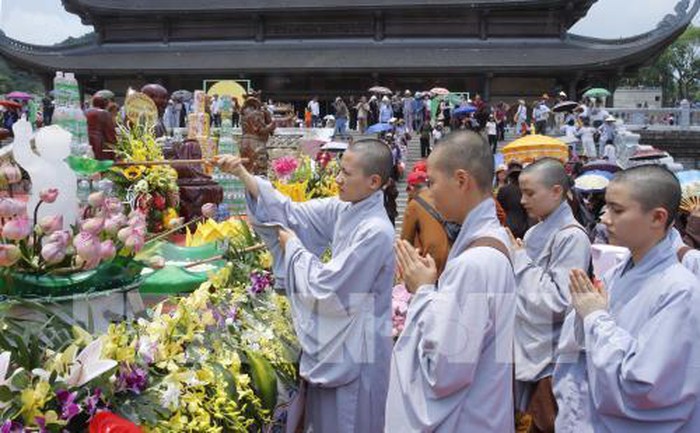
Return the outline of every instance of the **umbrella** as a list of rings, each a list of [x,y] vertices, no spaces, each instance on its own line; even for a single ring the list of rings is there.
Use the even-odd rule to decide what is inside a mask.
[[[394,127],[391,125],[387,123],[376,123],[378,124],[371,125],[366,131],[366,133],[371,134],[384,132],[392,130]]]
[[[440,87],[435,87],[431,89],[430,92],[431,93],[435,95],[446,95],[450,93],[450,92],[448,89]]]
[[[603,160],[596,160],[598,161],[593,161],[586,164],[582,167],[582,173],[590,171],[606,171],[613,174],[623,169],[617,164]]]
[[[4,100],[2,101],[0,101],[0,106],[1,106],[12,109],[18,109],[22,107],[22,105],[21,104],[14,101]]]
[[[598,170],[591,170],[593,171],[588,171],[576,178],[574,187],[578,190],[591,193],[594,192],[602,192],[608,185],[614,175],[608,171]]]
[[[565,112],[571,112],[578,107],[579,103],[572,101],[565,101],[555,105],[552,109],[552,111],[556,113]]]
[[[566,163],[568,159],[568,145],[560,140],[551,137],[535,134],[529,135],[512,142],[503,148],[502,152],[506,161],[510,162],[514,160],[524,164],[533,162],[538,159],[546,157],[552,157]]]
[[[192,92],[182,89],[176,91],[172,93],[171,98],[174,100],[182,102],[191,100],[193,96]]]
[[[8,94],[6,96],[7,99],[11,99],[28,100],[33,98],[33,96],[29,94],[24,92],[15,91]]]
[[[669,155],[665,152],[656,148],[649,146],[648,147],[644,146],[635,152],[629,159],[631,161],[642,161],[658,159],[664,158]]]
[[[379,86],[374,86],[368,89],[369,92],[384,95],[391,95],[393,92],[389,89],[387,87]]]
[[[332,141],[323,145],[321,148],[322,150],[333,151],[346,151],[348,147],[349,143],[345,142]]]
[[[215,94],[222,96],[226,95],[237,99],[240,104],[245,100],[244,96],[247,92],[247,90],[237,82],[232,80],[222,80],[213,85],[207,92],[208,96],[213,96]]]
[[[611,96],[611,93],[607,90],[603,88],[594,88],[587,90],[583,95],[584,97],[593,98],[602,98]]]
[[[324,116],[323,120],[335,120],[335,116],[330,114],[325,116]]]
[[[114,99],[115,95],[112,91],[107,89],[103,89],[95,93],[94,96],[101,97],[105,99],[112,100]]]
[[[456,116],[461,116],[476,112],[477,108],[475,106],[469,105],[465,105],[467,106],[460,107],[454,110],[452,114]]]
[[[700,205],[700,170],[690,170],[686,171],[682,171],[675,174],[678,179],[682,190],[682,196],[680,209],[687,212],[692,212],[694,208]]]

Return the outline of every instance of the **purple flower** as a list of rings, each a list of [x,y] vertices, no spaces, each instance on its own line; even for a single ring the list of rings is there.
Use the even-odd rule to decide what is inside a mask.
[[[101,401],[102,392],[100,388],[96,388],[92,395],[91,395],[85,399],[85,405],[86,411],[89,415],[91,417],[94,415],[98,408],[98,406]]]
[[[251,286],[249,289],[249,294],[255,295],[263,292],[272,286],[273,282],[272,275],[270,272],[264,271],[255,271],[250,274]]]
[[[80,413],[82,409],[79,405],[74,402],[77,396],[77,392],[70,392],[66,390],[58,390],[56,393],[57,399],[61,407],[61,419],[68,421]]]
[[[15,421],[7,420],[0,427],[0,433],[23,433],[24,429],[21,423]]]
[[[130,367],[127,365],[121,365],[117,380],[117,389],[120,391],[129,391],[138,394],[145,390],[148,382],[147,373],[144,369],[137,367]]]

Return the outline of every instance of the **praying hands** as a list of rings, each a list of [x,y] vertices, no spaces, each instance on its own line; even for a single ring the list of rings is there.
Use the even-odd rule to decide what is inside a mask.
[[[422,285],[435,284],[437,280],[437,267],[435,261],[429,254],[425,257],[421,257],[417,250],[411,244],[404,240],[398,240],[395,246],[396,255],[400,273],[403,277],[406,289],[411,293],[415,293]]]
[[[600,310],[607,310],[608,306],[608,295],[601,282],[593,283],[586,274],[585,272],[579,269],[574,269],[570,271],[570,288],[572,305],[579,316],[583,319],[593,312]]]

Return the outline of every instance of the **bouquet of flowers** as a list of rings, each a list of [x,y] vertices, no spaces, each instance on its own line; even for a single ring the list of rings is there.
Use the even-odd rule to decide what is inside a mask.
[[[4,330],[0,343],[0,396],[0,431],[84,432],[88,426],[92,432],[110,423],[136,429],[125,420],[150,432],[197,431],[248,433],[261,430],[273,422],[273,412],[276,406],[278,381],[293,387],[297,381],[295,364],[299,350],[292,328],[287,300],[272,290],[273,279],[265,264],[269,264],[269,253],[251,248],[257,240],[250,234],[231,245],[226,257],[231,262],[193,293],[172,303],[160,304],[143,319],[111,325],[106,335],[90,335],[77,326],[68,327],[68,334],[59,339],[29,334],[9,318],[0,316],[0,325]],[[54,320],[51,332],[58,332],[60,325]]]
[[[124,198],[129,201],[133,209],[138,209],[146,215],[147,227],[150,232],[157,233],[169,228],[178,222],[179,196],[179,190],[177,184],[177,173],[172,167],[165,165],[143,166],[139,165],[122,168],[113,168],[110,178],[118,187],[119,191]],[[122,161],[157,161],[165,159],[160,146],[156,141],[153,132],[142,126],[135,126],[130,129],[120,125],[120,134],[115,150],[117,157]]]
[[[302,202],[317,198],[333,197],[338,195],[338,187],[335,179],[339,171],[338,163],[328,154],[322,151],[316,161],[312,161],[309,157],[304,156],[299,159],[289,156],[282,157],[272,162],[272,169],[271,178],[276,188],[296,202]]]
[[[40,200],[33,212],[36,223],[32,225],[27,215],[26,203],[7,198],[0,199],[0,215],[3,221],[0,248],[0,270],[4,273],[19,273],[40,275],[67,274],[94,269],[102,263],[112,261],[116,256],[131,257],[143,247],[145,234],[145,218],[141,212],[133,212],[127,217],[123,212],[123,205],[117,198],[106,197],[103,192],[91,193],[82,219],[72,229],[63,229],[63,215],[50,215],[37,220],[38,211],[43,203],[53,203],[59,194],[57,189],[48,189],[40,193]]]

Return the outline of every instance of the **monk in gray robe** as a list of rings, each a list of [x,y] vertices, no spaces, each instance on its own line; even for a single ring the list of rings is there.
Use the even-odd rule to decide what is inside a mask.
[[[512,343],[515,308],[515,280],[510,260],[510,242],[507,231],[499,224],[491,191],[494,172],[494,162],[489,146],[484,138],[474,132],[459,132],[445,138],[428,159],[428,170],[435,206],[447,221],[461,223],[462,227],[449,255],[445,269],[438,280],[436,264],[431,256],[421,257],[416,249],[404,240],[396,246],[399,267],[408,289],[415,294],[409,307],[405,327],[394,348],[386,416],[386,433],[432,432],[441,433],[476,432],[508,433],[514,431],[512,381]]]
[[[237,157],[225,156],[218,159],[219,166],[239,177],[244,183],[248,192],[249,215],[254,223],[280,224],[279,245],[283,251],[283,266],[278,267],[284,274],[284,284],[291,303],[294,325],[302,350],[299,373],[307,383],[304,433],[380,433],[383,429],[391,350],[391,293],[395,271],[393,249],[394,229],[389,220],[383,204],[383,187],[389,179],[392,167],[392,156],[389,147],[377,140],[362,140],[351,144],[341,160],[341,171],[337,179],[340,189],[339,197],[295,203],[275,190],[267,180],[250,175]],[[333,256],[328,263],[323,263],[320,257],[329,248]]]
[[[571,268],[587,269],[590,261],[590,241],[584,229],[576,220],[566,199],[571,184],[562,163],[552,158],[544,158],[526,167],[521,174],[519,180],[522,197],[521,202],[530,217],[540,221],[526,232],[523,242],[517,241],[515,245],[514,264],[517,282],[517,308],[515,324],[515,353],[516,409],[529,415],[530,420],[529,433],[553,432],[556,410],[556,405],[552,392],[551,377],[562,324],[570,307],[569,282],[568,275]]]
[[[631,251],[626,259],[605,274],[601,282],[592,282],[582,270],[571,270],[570,286],[573,309],[564,325],[554,377],[554,387],[559,409],[556,425],[556,433],[691,433],[700,432],[700,285],[696,277],[679,263],[669,230],[677,213],[681,196],[681,188],[675,176],[661,166],[641,166],[617,173],[606,189],[607,210],[601,218],[608,230],[611,244],[627,247]]]

